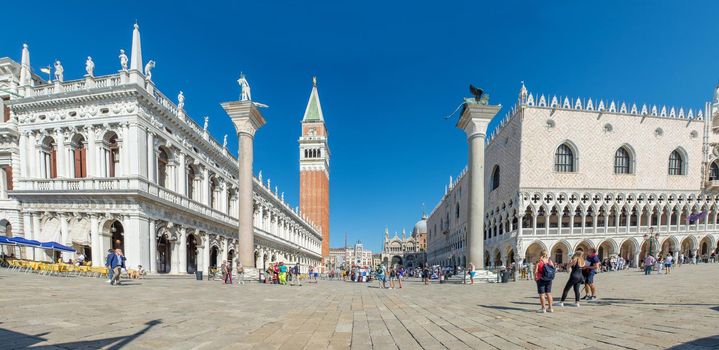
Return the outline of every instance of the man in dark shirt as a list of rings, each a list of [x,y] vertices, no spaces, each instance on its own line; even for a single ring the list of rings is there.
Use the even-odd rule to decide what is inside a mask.
[[[590,248],[589,252],[584,269],[586,269],[585,291],[585,295],[582,299],[591,300],[596,299],[596,288],[594,282],[594,277],[597,272],[600,268],[600,260],[594,248]]]

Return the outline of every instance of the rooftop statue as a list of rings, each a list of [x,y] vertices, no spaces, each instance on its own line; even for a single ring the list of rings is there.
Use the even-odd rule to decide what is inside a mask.
[[[223,148],[227,148],[227,140],[228,136],[229,135],[225,134],[223,140]]]
[[[474,85],[470,84],[470,92],[474,97],[473,102],[471,99],[467,99],[466,102],[475,104],[486,105],[489,103],[489,94],[485,93],[483,89],[475,87]]]
[[[88,55],[86,62],[86,66],[85,68],[88,76],[93,77],[94,77],[94,71],[95,65],[91,57],[89,56]]]
[[[154,60],[150,60],[145,66],[144,68],[144,72],[146,77],[146,79],[151,81],[152,75],[151,70],[155,68],[155,64],[156,65]]]
[[[243,101],[250,101],[251,99],[251,89],[249,84],[244,74],[242,72],[240,77],[237,81],[241,88],[241,95],[240,100]]]
[[[118,56],[120,60],[121,68],[123,71],[127,71],[128,67],[128,58],[126,54],[125,53],[124,49],[121,49],[120,52],[119,56]]]
[[[209,116],[205,116],[204,119],[204,124],[203,128],[206,132],[207,131],[209,122]]]
[[[65,81],[64,80],[64,69],[60,61],[58,60],[57,59],[54,65],[55,69],[55,77],[56,81],[61,82]]]
[[[184,103],[185,99],[184,95],[182,91],[180,91],[178,95],[178,104],[177,106],[178,110],[183,110],[184,108]]]

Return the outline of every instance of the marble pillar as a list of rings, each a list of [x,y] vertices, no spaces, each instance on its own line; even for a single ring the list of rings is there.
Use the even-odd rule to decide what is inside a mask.
[[[157,244],[156,225],[156,221],[150,217],[149,222],[149,243],[148,241],[149,247],[149,263],[148,267],[149,267],[148,271],[153,274],[157,272]]]
[[[246,269],[250,269],[248,276],[256,275],[254,256],[253,197],[253,140],[256,131],[265,124],[265,120],[257,107],[250,101],[223,102],[222,106],[231,118],[236,129],[239,141],[238,160],[239,174],[238,178],[239,216],[239,243],[238,251],[239,261],[244,265]]]
[[[181,274],[187,274],[187,235],[186,228],[182,227],[179,231],[180,236],[179,237],[179,267],[178,272]]]
[[[91,244],[92,262],[94,267],[104,266],[105,262],[104,259],[105,255],[102,250],[101,243],[101,238],[98,225],[99,225],[98,218],[96,214],[90,214],[90,228]]]
[[[489,123],[501,107],[481,103],[472,98],[466,98],[462,114],[456,126],[465,132],[469,146],[468,174],[469,178],[468,186],[469,198],[468,228],[467,237],[467,264],[471,263],[478,267],[482,267],[484,263],[484,241],[483,237],[484,223],[484,155],[486,131]]]

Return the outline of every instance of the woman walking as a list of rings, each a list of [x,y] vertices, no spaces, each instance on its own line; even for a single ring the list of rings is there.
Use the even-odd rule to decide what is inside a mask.
[[[583,253],[580,249],[580,251],[575,252],[569,264],[571,269],[570,276],[564,288],[562,295],[561,300],[558,305],[562,307],[564,306],[564,301],[566,300],[569,290],[573,288],[575,296],[575,306],[579,308],[580,292],[580,285],[584,282],[584,278],[582,272],[582,268],[585,263],[583,257]]]
[[[470,285],[473,285],[474,283],[474,279],[476,272],[475,265],[472,263],[470,263],[468,267],[470,280]]]
[[[543,250],[537,263],[534,271],[535,279],[540,300],[541,309],[536,312],[542,313],[547,312],[553,313],[552,305],[553,301],[551,293],[552,282],[555,272],[555,264],[549,259],[547,250]]]

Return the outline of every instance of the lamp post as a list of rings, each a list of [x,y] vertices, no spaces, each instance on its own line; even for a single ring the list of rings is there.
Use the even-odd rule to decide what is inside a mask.
[[[654,233],[654,229],[655,228],[651,227],[649,229],[649,233],[644,235],[644,239],[649,239],[649,255],[655,256],[654,255],[654,241],[656,240],[658,246],[658,241],[659,233]]]

